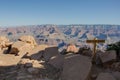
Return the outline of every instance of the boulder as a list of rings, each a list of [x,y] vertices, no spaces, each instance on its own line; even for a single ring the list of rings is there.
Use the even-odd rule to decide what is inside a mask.
[[[64,56],[58,53],[56,56],[51,57],[49,61],[48,60],[48,64],[49,64],[53,66],[58,69],[62,69],[64,61]]]
[[[102,63],[104,63],[112,61],[116,59],[116,53],[113,49],[112,51],[107,51],[104,53],[99,54],[100,60],[101,58]]]
[[[78,52],[78,48],[73,44],[69,44],[67,48],[66,52],[72,52],[77,53]]]
[[[17,54],[26,54],[26,52],[30,51],[32,49],[31,44],[19,41],[18,41],[14,43],[13,44],[11,48],[10,53]]]
[[[30,50],[26,56],[32,59],[34,59],[39,60],[42,56],[44,52],[45,48],[49,47],[46,45],[39,45],[34,48],[35,49]]]
[[[45,49],[45,53],[43,55],[45,61],[49,61],[52,57],[58,55],[59,51],[58,53],[58,47],[56,47],[52,46],[54,47],[49,47]]]
[[[64,61],[63,70],[61,78],[63,80],[87,80],[90,76],[92,66],[90,58],[88,57],[76,54],[72,55],[68,55],[66,56]]]
[[[47,63],[55,67],[56,68],[61,69],[63,65],[64,58],[63,55],[62,55],[58,52],[58,48],[56,47],[49,47],[45,49],[44,58],[46,62],[49,62]]]
[[[100,73],[97,78],[96,80],[117,80],[109,73]]]
[[[9,40],[9,39],[4,36],[0,36],[0,50],[4,48],[8,47],[12,44]]]
[[[27,35],[23,35],[25,36],[21,36],[18,40],[23,42],[28,43],[34,46],[38,45],[37,44],[34,38],[34,37]]]

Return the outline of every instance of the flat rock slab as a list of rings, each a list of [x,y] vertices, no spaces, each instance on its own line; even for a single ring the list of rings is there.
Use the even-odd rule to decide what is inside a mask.
[[[116,59],[116,52],[112,50],[113,51],[107,51],[104,53],[100,54],[100,58],[102,62],[103,63],[111,61]]]
[[[100,73],[97,78],[96,80],[117,80],[109,73]]]
[[[18,65],[16,64],[20,61],[21,57],[19,56],[16,57],[16,56],[9,54],[0,54],[0,66],[5,66]]]
[[[89,57],[84,56],[77,54],[73,54],[75,55],[68,55],[66,56],[64,61],[63,70],[61,78],[63,80],[87,80],[89,77],[89,75],[91,71],[92,64],[91,63],[91,59],[90,61]]]

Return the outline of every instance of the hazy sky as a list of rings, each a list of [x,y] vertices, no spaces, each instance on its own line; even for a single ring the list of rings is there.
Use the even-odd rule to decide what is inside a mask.
[[[120,24],[120,0],[0,0],[0,26],[4,26],[21,25],[28,25],[45,24]]]

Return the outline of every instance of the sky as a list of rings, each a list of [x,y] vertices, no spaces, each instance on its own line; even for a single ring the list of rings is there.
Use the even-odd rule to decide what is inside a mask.
[[[28,25],[32,25],[49,24],[86,24],[113,24],[120,25],[120,0],[0,0],[0,26],[11,26]]]

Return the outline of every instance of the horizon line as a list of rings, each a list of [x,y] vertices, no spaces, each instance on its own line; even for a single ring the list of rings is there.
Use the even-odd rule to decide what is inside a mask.
[[[25,24],[21,25],[3,25],[5,26],[1,25],[0,26],[1,27],[16,27],[27,26],[31,26],[44,25],[59,25],[57,26],[62,25],[111,25],[120,26],[120,24]]]

